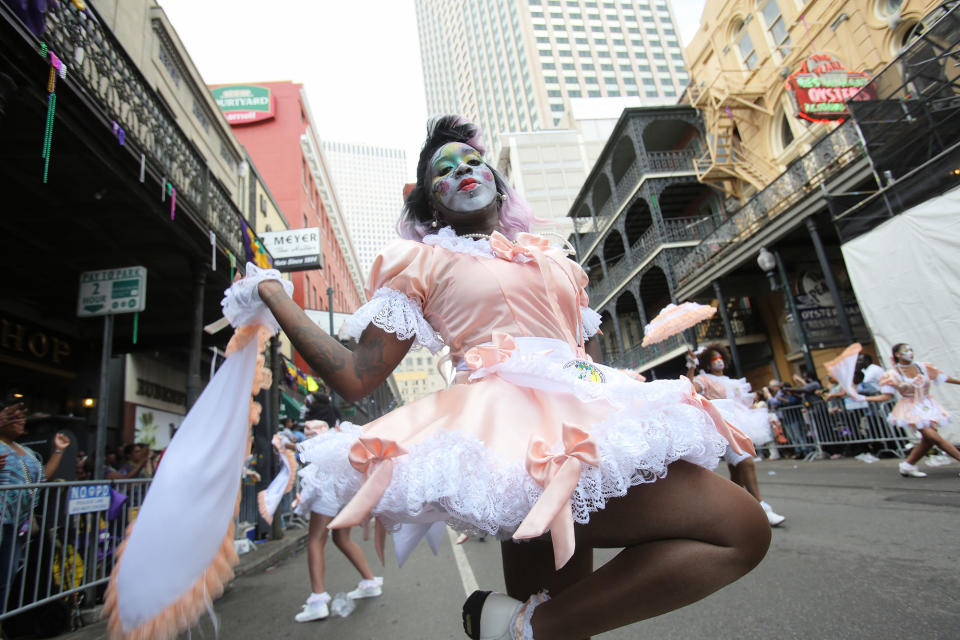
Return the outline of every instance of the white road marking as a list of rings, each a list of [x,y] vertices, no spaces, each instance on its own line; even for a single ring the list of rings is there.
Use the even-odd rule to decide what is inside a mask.
[[[447,531],[452,548],[454,557],[464,590],[465,595],[468,596],[478,589],[479,587],[462,545],[456,544],[456,539],[460,535],[448,526]]]

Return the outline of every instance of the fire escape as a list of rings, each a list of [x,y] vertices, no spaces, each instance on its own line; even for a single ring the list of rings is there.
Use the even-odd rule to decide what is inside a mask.
[[[742,204],[752,190],[759,191],[780,173],[780,169],[761,155],[743,146],[737,124],[738,119],[743,119],[753,111],[769,116],[774,114],[758,103],[764,94],[763,88],[754,84],[741,82],[736,78],[744,73],[739,71],[721,71],[710,83],[692,81],[687,90],[691,104],[703,113],[707,131],[706,147],[694,163],[697,177],[700,181],[720,188],[730,197],[737,198]]]

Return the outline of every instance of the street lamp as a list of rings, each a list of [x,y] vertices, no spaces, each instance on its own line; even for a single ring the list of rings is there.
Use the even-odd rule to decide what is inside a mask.
[[[757,258],[757,264],[766,274],[769,278],[771,291],[775,291],[777,289],[777,285],[774,273],[777,263],[775,256],[769,251],[766,248],[762,247]]]

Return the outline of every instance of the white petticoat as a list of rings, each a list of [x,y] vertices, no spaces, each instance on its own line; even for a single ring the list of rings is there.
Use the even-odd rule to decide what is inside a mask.
[[[746,407],[737,400],[725,399],[716,399],[711,401],[719,410],[726,420],[749,437],[756,446],[761,446],[773,440],[773,434],[769,419],[769,412],[765,409],[755,409]]]
[[[582,401],[604,400],[615,407],[602,422],[584,426],[596,442],[601,463],[598,467],[584,465],[571,502],[575,522],[587,523],[591,512],[604,508],[607,499],[625,495],[630,487],[666,477],[668,465],[679,459],[713,469],[728,445],[704,410],[678,400],[691,394],[691,384],[687,379],[641,383],[618,370],[595,364],[606,378],[605,384],[579,380],[576,370],[562,366],[575,359],[574,351],[563,341],[541,338],[516,338],[517,349],[507,361],[473,375],[498,375],[510,383],[556,393],[573,393]],[[458,531],[473,535],[489,535],[508,540],[544,490],[529,476],[521,460],[506,461],[497,457],[472,435],[456,431],[442,431],[427,439],[405,447],[408,453],[395,459],[392,481],[372,513],[394,531],[402,524],[445,521]],[[300,475],[316,495],[327,496],[338,505],[346,504],[365,480],[348,461],[348,451],[360,430],[349,423],[341,425],[342,432],[311,439],[301,445],[302,457],[321,472]]]

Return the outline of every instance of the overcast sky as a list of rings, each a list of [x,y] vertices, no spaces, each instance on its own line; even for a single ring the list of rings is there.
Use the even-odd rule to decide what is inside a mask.
[[[336,0],[229,0],[158,0],[207,84],[292,80],[305,85],[317,132],[324,139],[397,147],[406,150],[411,181],[416,157],[423,139],[426,111],[413,0],[367,0],[359,2]],[[705,0],[671,0],[684,45],[696,31]]]

